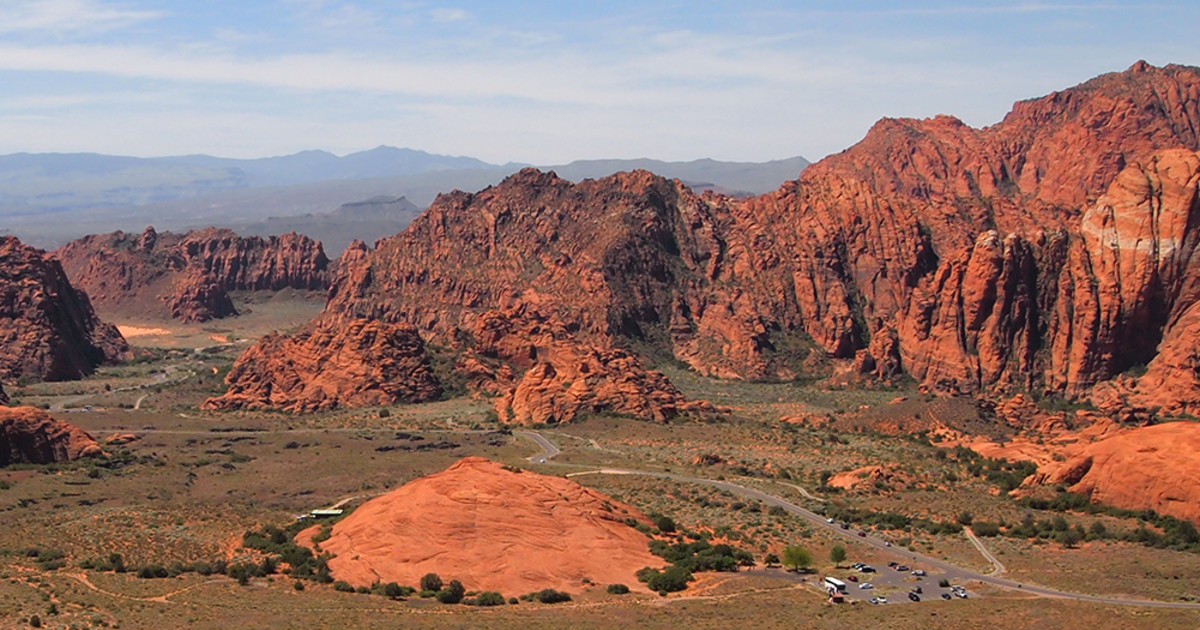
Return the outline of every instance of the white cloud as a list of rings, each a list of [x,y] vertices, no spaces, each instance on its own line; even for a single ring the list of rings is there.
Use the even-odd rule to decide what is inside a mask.
[[[9,0],[0,5],[0,34],[24,31],[46,31],[60,33],[94,33],[108,31],[163,17],[163,12],[129,9],[123,5],[105,3],[99,0]]]

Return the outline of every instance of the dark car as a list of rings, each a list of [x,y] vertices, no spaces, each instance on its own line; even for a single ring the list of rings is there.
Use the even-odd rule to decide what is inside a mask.
[[[889,563],[888,561],[888,566],[893,568],[897,566],[899,564],[898,563],[894,561],[890,561]]]
[[[865,532],[861,531],[858,531],[857,534],[860,537],[864,537],[866,536]]]
[[[895,570],[902,572],[908,572],[911,568],[905,565],[900,565],[894,568],[897,569]]]
[[[941,593],[941,598],[945,600],[951,600],[952,596],[948,593]]]
[[[854,582],[858,582],[858,580],[857,576],[853,575],[848,575],[846,579],[847,581]]]
[[[923,593],[922,587],[920,586],[916,586],[911,589],[912,594],[913,593],[919,594]]]
[[[848,530],[849,528],[849,524],[847,523],[843,523],[839,526],[844,530]]]
[[[919,595],[915,593],[911,592],[909,594],[908,592],[908,597],[911,601],[916,602],[922,601]]]

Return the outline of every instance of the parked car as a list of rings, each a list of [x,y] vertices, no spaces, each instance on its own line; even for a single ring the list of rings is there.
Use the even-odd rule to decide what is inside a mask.
[[[895,567],[900,563],[893,561],[891,561],[887,563],[889,567]]]
[[[865,563],[859,562],[857,562],[852,564],[850,568],[856,570],[861,569],[861,567],[865,566]]]
[[[919,577],[923,577],[927,575],[926,571],[918,569],[919,570],[916,570],[912,571],[912,575],[915,576]]]
[[[827,518],[826,521],[828,524],[832,524],[835,522],[833,518]]]
[[[964,599],[968,598],[968,594],[965,590],[955,591],[955,595],[959,597],[960,598]]]
[[[919,594],[923,593],[922,587],[918,585],[919,586],[912,587],[911,592]]]
[[[877,596],[872,598],[868,601],[873,604],[886,604],[888,600],[884,597]]]
[[[844,530],[848,530],[850,527],[848,523],[843,523],[839,526]]]
[[[920,597],[917,593],[911,592],[909,594],[908,592],[908,597],[911,601],[916,602],[922,601]]]
[[[945,600],[951,600],[952,596],[948,593],[941,593],[941,598]]]
[[[858,582],[858,580],[857,576],[853,575],[848,575],[846,578],[847,581],[854,582]]]
[[[866,535],[867,534],[863,531],[858,531],[857,534],[860,537],[865,537]]]
[[[910,567],[909,567],[905,565],[900,565],[896,567],[896,570],[902,572],[906,572],[910,571]]]
[[[884,541],[885,547],[892,547],[892,543],[889,541]]]
[[[869,565],[864,565],[859,568],[860,573],[872,573],[876,572],[875,568]]]
[[[873,589],[874,587],[872,583],[868,582],[865,582],[861,584],[860,583],[859,588],[865,590]]]

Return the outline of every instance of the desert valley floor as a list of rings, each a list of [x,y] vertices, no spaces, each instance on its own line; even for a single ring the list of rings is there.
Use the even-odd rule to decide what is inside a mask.
[[[562,427],[513,428],[498,422],[487,401],[462,395],[435,402],[294,415],[269,412],[197,412],[200,401],[224,390],[222,379],[254,330],[297,324],[319,307],[311,296],[294,295],[257,305],[243,319],[209,324],[122,327],[133,345],[147,348],[141,359],[76,382],[31,384],[9,391],[14,404],[40,406],[96,436],[107,456],[48,466],[21,465],[0,471],[0,505],[6,525],[0,532],[0,614],[6,626],[24,626],[33,615],[48,627],[561,627],[563,622],[596,627],[938,627],[1191,628],[1200,623],[1200,566],[1194,553],[1142,544],[1128,534],[1146,526],[1135,515],[1057,509],[1006,495],[1006,471],[958,446],[982,424],[974,400],[934,398],[909,387],[834,389],[791,383],[737,383],[704,378],[678,368],[662,366],[686,394],[730,409],[720,422],[696,420],[658,423],[597,415]],[[196,562],[261,562],[266,553],[243,545],[245,532],[288,527],[315,508],[352,508],[468,456],[483,456],[512,468],[570,479],[652,515],[669,515],[681,533],[749,550],[756,562],[737,571],[699,572],[685,590],[664,595],[649,592],[630,575],[631,594],[609,594],[604,583],[587,580],[571,585],[572,601],[550,604],[528,601],[491,608],[443,604],[415,593],[392,598],[274,573],[245,580],[187,569]],[[850,589],[848,604],[830,604],[820,584],[824,575],[874,581],[874,590]],[[763,559],[798,544],[812,551],[812,568],[799,573]],[[1046,522],[1051,534],[998,535],[988,525],[1023,521]],[[917,431],[901,439],[889,426],[931,417],[941,432]],[[966,597],[941,598],[941,579],[965,588]],[[114,552],[121,555],[126,573],[101,566]],[[571,554],[571,540],[533,540]],[[1053,533],[1078,529],[1084,535],[1064,545]],[[829,551],[838,543],[847,549],[845,561],[833,563]],[[876,573],[856,573],[851,563],[872,564]],[[916,586],[924,587],[918,603],[906,598]],[[141,572],[146,567],[165,569],[161,578]],[[886,597],[888,605],[870,605],[867,597]],[[1014,429],[997,444],[1021,439]]]

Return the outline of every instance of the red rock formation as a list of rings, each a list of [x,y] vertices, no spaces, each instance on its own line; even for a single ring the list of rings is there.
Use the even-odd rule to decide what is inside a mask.
[[[44,252],[22,244],[16,237],[0,237],[0,379],[15,380],[21,377],[42,380],[64,380],[77,379],[92,373],[99,364],[129,359],[129,347],[114,326],[100,322],[93,311],[87,295],[71,286],[58,261]]]
[[[1070,491],[1089,495],[1094,502],[1135,510],[1152,509],[1160,513],[1200,523],[1200,423],[1180,421],[1132,429],[1083,447],[1081,452],[1063,463],[1054,463],[1043,467],[1039,474],[1045,483],[1067,485]]]
[[[444,471],[418,479],[392,492],[368,501],[333,527],[330,537],[319,544],[322,551],[336,554],[328,563],[334,577],[360,587],[378,582],[417,586],[422,576],[432,571],[446,580],[459,579],[468,590],[497,591],[509,596],[552,588],[577,594],[589,584],[621,583],[640,588],[634,573],[646,566],[662,567],[663,561],[648,551],[649,538],[623,522],[628,517],[649,524],[648,519],[636,509],[561,477],[544,476],[530,471],[514,471],[479,457],[462,459]],[[309,544],[317,528],[309,528],[296,537],[301,544]]]
[[[48,464],[101,455],[102,451],[90,434],[72,425],[55,419],[45,412],[33,407],[0,407],[0,467],[16,463]]]
[[[123,314],[155,315],[189,321],[205,321],[237,314],[228,291],[272,291],[287,288],[311,290],[328,288],[329,263],[319,243],[295,234],[268,237],[241,237],[226,229],[210,228],[179,235],[168,233],[158,234],[151,226],[140,236],[118,232],[84,237],[66,245],[56,251],[71,278],[87,290],[100,308]]]
[[[1186,344],[1198,285],[1192,254],[1197,237],[1195,152],[1200,146],[1200,73],[1194,68],[1137,64],[1125,72],[1104,75],[1079,86],[1016,105],[1002,123],[975,130],[955,119],[881,120],[858,145],[818,163],[775,193],[747,200],[695,195],[680,184],[638,171],[575,184],[529,169],[481,192],[444,194],[402,234],[381,241],[376,252],[354,249],[332,287],[325,317],[410,322],[442,343],[464,348],[475,317],[486,311],[538,312],[559,325],[582,347],[618,348],[682,360],[703,374],[733,378],[787,378],[812,371],[827,355],[852,361],[852,368],[886,378],[907,370],[927,388],[950,391],[1046,389],[1075,396],[1139,363],[1151,363],[1141,396],[1181,410],[1200,398],[1186,370],[1195,361]],[[565,393],[576,374],[555,367],[515,371],[542,400]],[[1168,382],[1190,388],[1179,394],[1153,394],[1145,389]],[[486,375],[486,365],[474,358],[472,373]],[[1154,363],[1160,342],[1168,357]],[[562,413],[543,406],[544,417]]]
[[[714,412],[712,406],[704,402],[689,402],[661,373],[644,368],[636,356],[621,349],[599,347],[579,342],[561,326],[534,315],[520,316],[506,315],[492,311],[479,316],[473,335],[475,342],[471,350],[476,357],[469,370],[474,377],[476,389],[501,393],[496,403],[497,414],[503,420],[520,424],[569,422],[582,413],[610,412],[663,422],[683,413]],[[502,363],[494,369],[482,367],[489,358]]]
[[[318,320],[293,336],[274,334],[263,337],[236,361],[226,380],[231,386],[226,394],[206,400],[204,409],[280,409],[292,412],[306,412],[346,406],[365,406],[434,400],[442,394],[441,386],[433,374],[421,338],[411,325],[356,320],[332,325]]]

